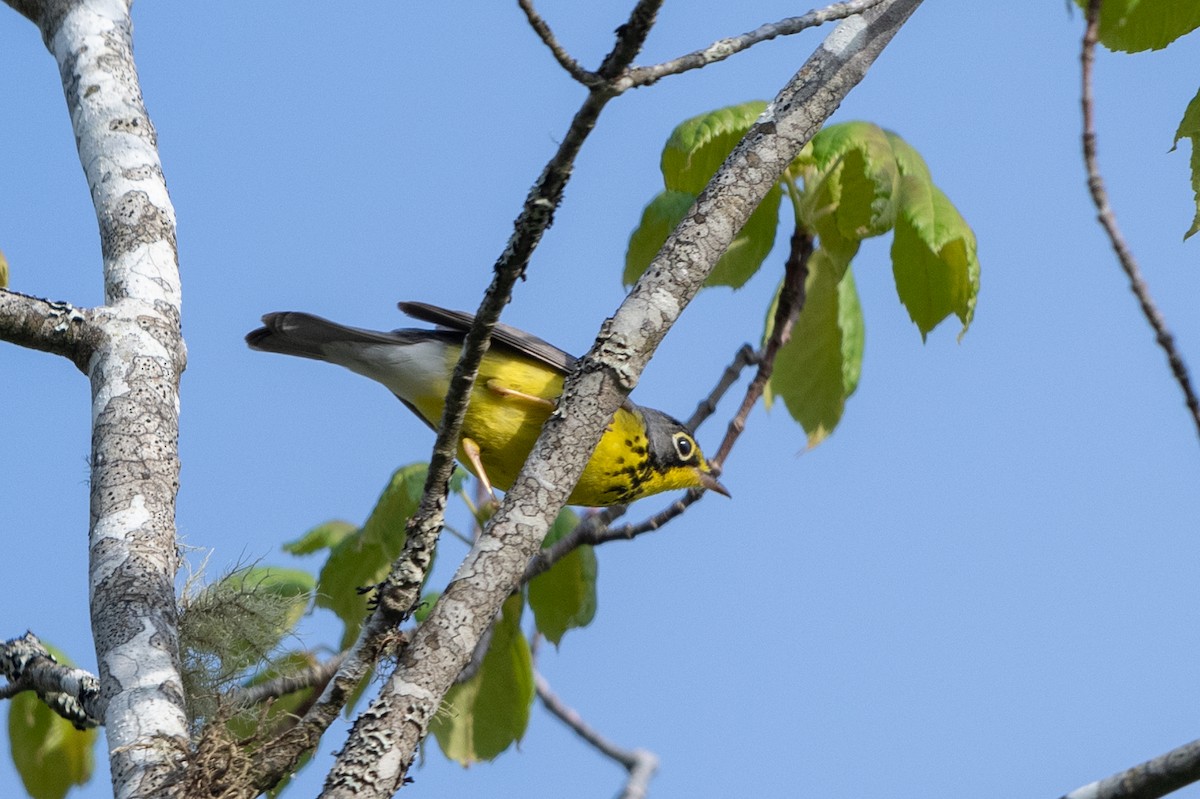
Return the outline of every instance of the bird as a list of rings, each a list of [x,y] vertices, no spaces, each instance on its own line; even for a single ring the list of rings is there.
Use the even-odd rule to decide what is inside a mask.
[[[385,332],[347,326],[304,312],[274,312],[262,316],[262,326],[245,335],[251,349],[309,358],[336,364],[381,383],[429,427],[437,431],[449,383],[475,315],[420,302],[402,302],[397,305],[404,314],[438,328],[406,328]],[[458,458],[495,497],[493,488],[510,489],[546,421],[556,408],[565,378],[578,359],[535,335],[498,322],[473,387],[458,444]],[[663,412],[625,400],[615,413],[566,503],[594,507],[626,504],[646,496],[673,489],[705,489],[730,497],[687,426]]]

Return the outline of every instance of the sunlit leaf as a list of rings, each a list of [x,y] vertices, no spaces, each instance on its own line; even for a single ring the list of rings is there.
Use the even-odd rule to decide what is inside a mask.
[[[716,265],[706,282],[707,287],[721,285],[739,288],[754,275],[774,246],[782,191],[778,185],[773,187],[752,214]],[[630,286],[642,275],[662,247],[669,235],[684,217],[695,200],[695,195],[669,190],[658,194],[644,210],[641,222],[630,237],[623,277],[624,284]]]
[[[592,621],[597,607],[596,592],[597,562],[593,548],[587,544],[574,549],[558,561],[548,570],[531,581],[528,587],[528,598],[538,631],[557,646],[568,629],[586,627]],[[543,547],[548,547],[575,528],[580,521],[575,513],[567,509],[560,513],[543,542]]]
[[[449,758],[465,766],[475,762],[490,760],[521,739],[527,726],[534,693],[532,661],[528,645],[519,628],[523,599],[519,594],[505,601],[501,617],[494,623],[490,645],[477,673],[470,679],[451,688],[429,727],[444,754]]]
[[[404,544],[407,520],[415,510],[422,494],[427,468],[425,464],[415,464],[398,469],[393,475],[363,527],[352,534],[342,536],[331,552],[319,576],[316,605],[332,610],[343,622],[345,626],[340,646],[344,648],[353,642],[366,615],[369,596],[362,591],[382,581]]]
[[[815,446],[830,434],[841,419],[846,401],[856,388],[861,368],[865,330],[852,274],[846,262],[819,248],[810,257],[805,304],[788,343],[781,348],[777,356],[769,386],[768,402],[774,397],[782,398],[790,414],[806,430],[809,447]],[[769,336],[775,313],[773,307],[768,315],[764,339]]]
[[[325,549],[332,549],[348,536],[356,531],[357,527],[349,522],[341,520],[332,520],[321,524],[311,529],[298,539],[285,543],[282,547],[284,551],[294,555],[306,555]]]
[[[822,181],[833,185],[807,187],[818,196],[810,221],[827,247],[831,225],[836,227],[837,237],[847,241],[857,241],[884,233],[892,227],[896,211],[895,199],[900,173],[891,141],[885,131],[873,124],[862,122],[848,122],[829,126],[817,133],[812,140],[811,161]]]
[[[664,148],[661,159],[661,167],[666,189],[698,195],[735,146],[766,108],[766,102],[752,101],[705,113],[687,120],[676,127]]]
[[[901,300],[924,337],[951,313],[957,315],[963,325],[961,336],[970,327],[979,286],[979,267],[974,234],[947,197],[937,187],[911,175],[902,178],[902,201],[896,224],[891,252],[896,286]]]
[[[1164,48],[1175,40],[1200,26],[1200,4],[1189,0],[1104,0],[1101,6],[1099,36],[1102,44],[1114,51],[1133,52]],[[1086,0],[1075,0],[1081,8],[1086,8]]]
[[[1185,234],[1185,240],[1200,230],[1200,91],[1190,101],[1175,135],[1174,145],[1177,145],[1180,139],[1186,138],[1190,139],[1191,147],[1191,180],[1196,206],[1196,211],[1192,224]]]

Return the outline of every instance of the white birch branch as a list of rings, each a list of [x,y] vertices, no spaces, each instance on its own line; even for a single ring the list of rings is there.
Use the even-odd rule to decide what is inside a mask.
[[[170,796],[179,791],[178,773],[187,754],[188,730],[179,665],[174,584],[178,558],[174,531],[175,497],[178,486],[178,382],[186,360],[180,329],[180,293],[174,214],[161,169],[154,130],[144,106],[133,57],[129,2],[118,0],[6,0],[11,6],[35,22],[59,69],[79,155],[96,211],[102,247],[105,305],[89,312],[98,334],[85,368],[92,385],[91,517],[89,542],[91,611],[114,793],[117,798]]]
[[[861,16],[843,20],[787,85],[703,191],[681,226],[675,231],[567,383],[558,412],[548,421],[523,471],[425,622],[420,626],[379,696],[359,718],[327,781],[323,797],[388,797],[403,785],[414,754],[442,700],[504,599],[519,583],[529,561],[570,492],[613,412],[635,384],[661,338],[699,288],[747,218],[799,151],[837,107],[921,0],[888,0]]]

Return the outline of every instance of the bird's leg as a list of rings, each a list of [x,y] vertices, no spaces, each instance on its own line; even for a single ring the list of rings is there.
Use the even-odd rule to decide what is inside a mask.
[[[481,450],[477,443],[471,438],[465,437],[461,439],[462,448],[476,475],[491,496],[494,502],[496,501],[495,492],[485,470],[480,456]]]
[[[498,379],[491,379],[486,382],[487,389],[503,397],[525,402],[553,411],[557,408],[557,403],[553,400],[525,393],[505,386]]]

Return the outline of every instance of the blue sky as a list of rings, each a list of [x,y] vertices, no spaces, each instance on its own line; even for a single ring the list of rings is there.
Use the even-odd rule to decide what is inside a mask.
[[[1079,157],[1079,14],[1063,3],[928,3],[918,11],[834,119],[866,119],[896,131],[916,147],[977,234],[983,282],[974,326],[960,344],[949,322],[924,343],[895,297],[885,239],[865,247],[855,263],[868,331],[862,380],[838,431],[813,452],[785,412],[757,409],[724,474],[734,499],[708,498],[662,532],[601,549],[598,619],[539,662],[560,695],[614,742],[659,753],[654,799],[734,795],[1051,797],[1196,738],[1200,445],[1164,361],[1093,218]],[[179,530],[195,564],[209,551],[213,571],[250,560],[302,566],[277,546],[327,518],[364,519],[393,467],[427,458],[431,435],[382,389],[348,372],[248,351],[241,338],[267,310],[307,310],[363,327],[403,326],[394,302],[408,298],[473,309],[525,195],[583,96],[528,30],[515,4],[360,4],[346,8],[218,2],[138,4],[134,10],[137,61],[178,217],[189,364],[183,383]],[[620,301],[624,248],[645,204],[659,188],[658,152],[676,122],[711,108],[774,95],[826,33],[821,30],[762,45],[723,64],[637,91],[612,103],[582,153],[564,203],[504,319],[579,353]],[[4,430],[0,462],[0,578],[6,586],[0,637],[32,630],[94,669],[86,599],[88,384],[67,361],[6,345],[0,347]],[[54,66],[32,25],[6,9],[0,15],[0,238],[16,290],[85,305],[101,301],[98,238]],[[1200,369],[1198,242],[1180,242],[1192,218],[1186,147],[1168,154],[1175,127],[1196,87],[1197,35],[1158,53],[1098,58],[1100,158],[1119,219],[1189,363]],[[784,256],[741,291],[706,291],[671,333],[634,394],[638,401],[686,417],[743,341],[755,340]],[[623,775],[538,708],[520,750],[465,771],[430,748],[415,780],[430,795],[528,796],[533,784],[556,795],[611,797]],[[638,63],[653,63],[806,9],[774,0],[746,3],[669,2]],[[566,47],[588,66],[604,55],[629,3],[539,2]],[[338,729],[296,792],[311,796],[344,733]],[[698,438],[712,450],[737,402],[731,398]],[[333,640],[337,626],[317,617],[305,625],[314,640]],[[20,790],[10,763],[0,756],[0,796]],[[461,549],[448,539],[439,558],[443,581]],[[108,795],[105,772],[81,796]],[[633,510],[636,518],[662,507],[651,498]]]

